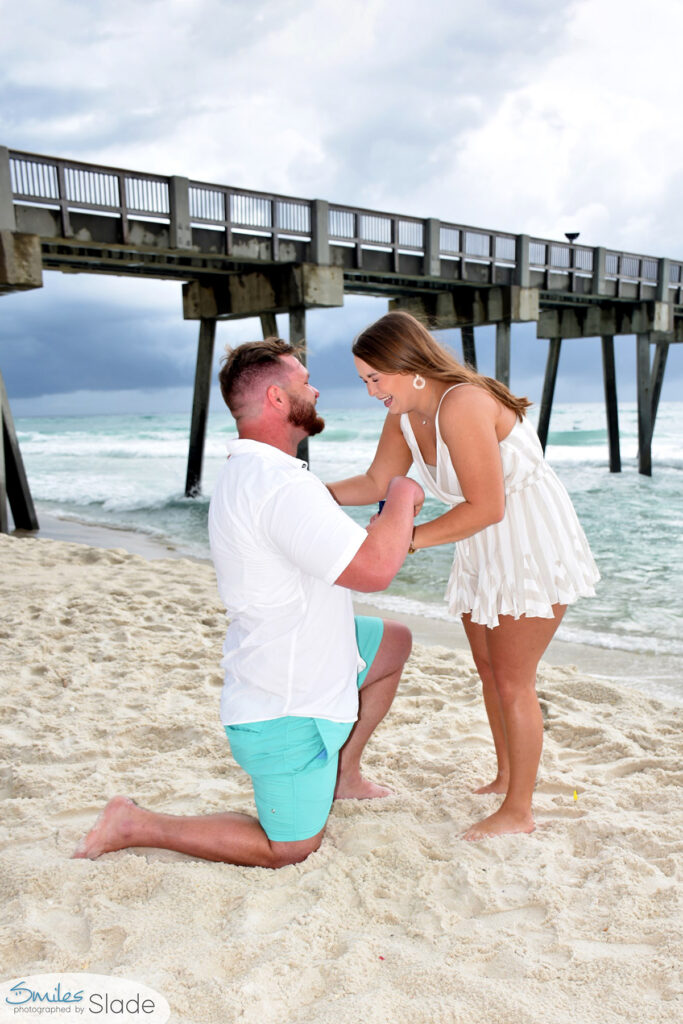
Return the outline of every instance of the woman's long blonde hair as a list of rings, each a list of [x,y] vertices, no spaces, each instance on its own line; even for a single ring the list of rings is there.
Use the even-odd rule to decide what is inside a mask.
[[[428,378],[450,384],[469,383],[483,388],[504,405],[513,410],[521,422],[531,402],[525,397],[517,397],[503,384],[493,378],[483,376],[470,367],[462,364],[446,349],[437,342],[421,322],[409,313],[402,311],[391,311],[362,331],[355,340],[352,349],[353,354],[377,370],[384,373],[416,373]]]

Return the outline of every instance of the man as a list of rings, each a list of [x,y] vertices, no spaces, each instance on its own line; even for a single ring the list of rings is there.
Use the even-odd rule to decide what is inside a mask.
[[[231,619],[223,646],[225,678],[220,713],[236,761],[251,775],[259,820],[234,812],[188,818],[147,811],[125,797],[115,797],[73,856],[94,858],[103,853],[132,846],[167,848],[211,860],[273,868],[301,861],[319,847],[333,798],[378,798],[389,791],[361,776],[360,761],[364,747],[391,704],[411,645],[410,631],[397,623],[368,618],[354,620],[350,590],[384,590],[401,566],[411,541],[414,511],[423,501],[423,490],[413,481],[401,476],[391,481],[382,514],[365,531],[339,508],[323,484],[295,456],[299,441],[325,427],[315,408],[318,393],[293,348],[279,338],[241,345],[231,352],[218,374],[223,396],[236,421],[239,438],[228,445],[228,457],[217,482],[209,511],[209,533],[219,592]]]

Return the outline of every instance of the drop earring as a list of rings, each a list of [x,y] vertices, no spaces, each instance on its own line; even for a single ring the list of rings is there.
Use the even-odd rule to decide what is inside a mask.
[[[418,390],[422,390],[426,386],[426,382],[424,378],[419,374],[415,374],[412,384],[414,388]]]

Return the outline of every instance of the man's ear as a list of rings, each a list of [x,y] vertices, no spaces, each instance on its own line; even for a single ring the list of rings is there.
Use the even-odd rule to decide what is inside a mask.
[[[266,391],[266,398],[267,402],[280,411],[283,411],[284,405],[285,405],[283,389],[277,384],[270,384]]]

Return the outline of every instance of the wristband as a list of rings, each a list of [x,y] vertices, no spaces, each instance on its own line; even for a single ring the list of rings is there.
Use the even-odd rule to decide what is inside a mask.
[[[412,532],[410,543],[408,549],[408,554],[413,554],[417,550],[414,545],[415,537],[416,526],[414,526]]]

